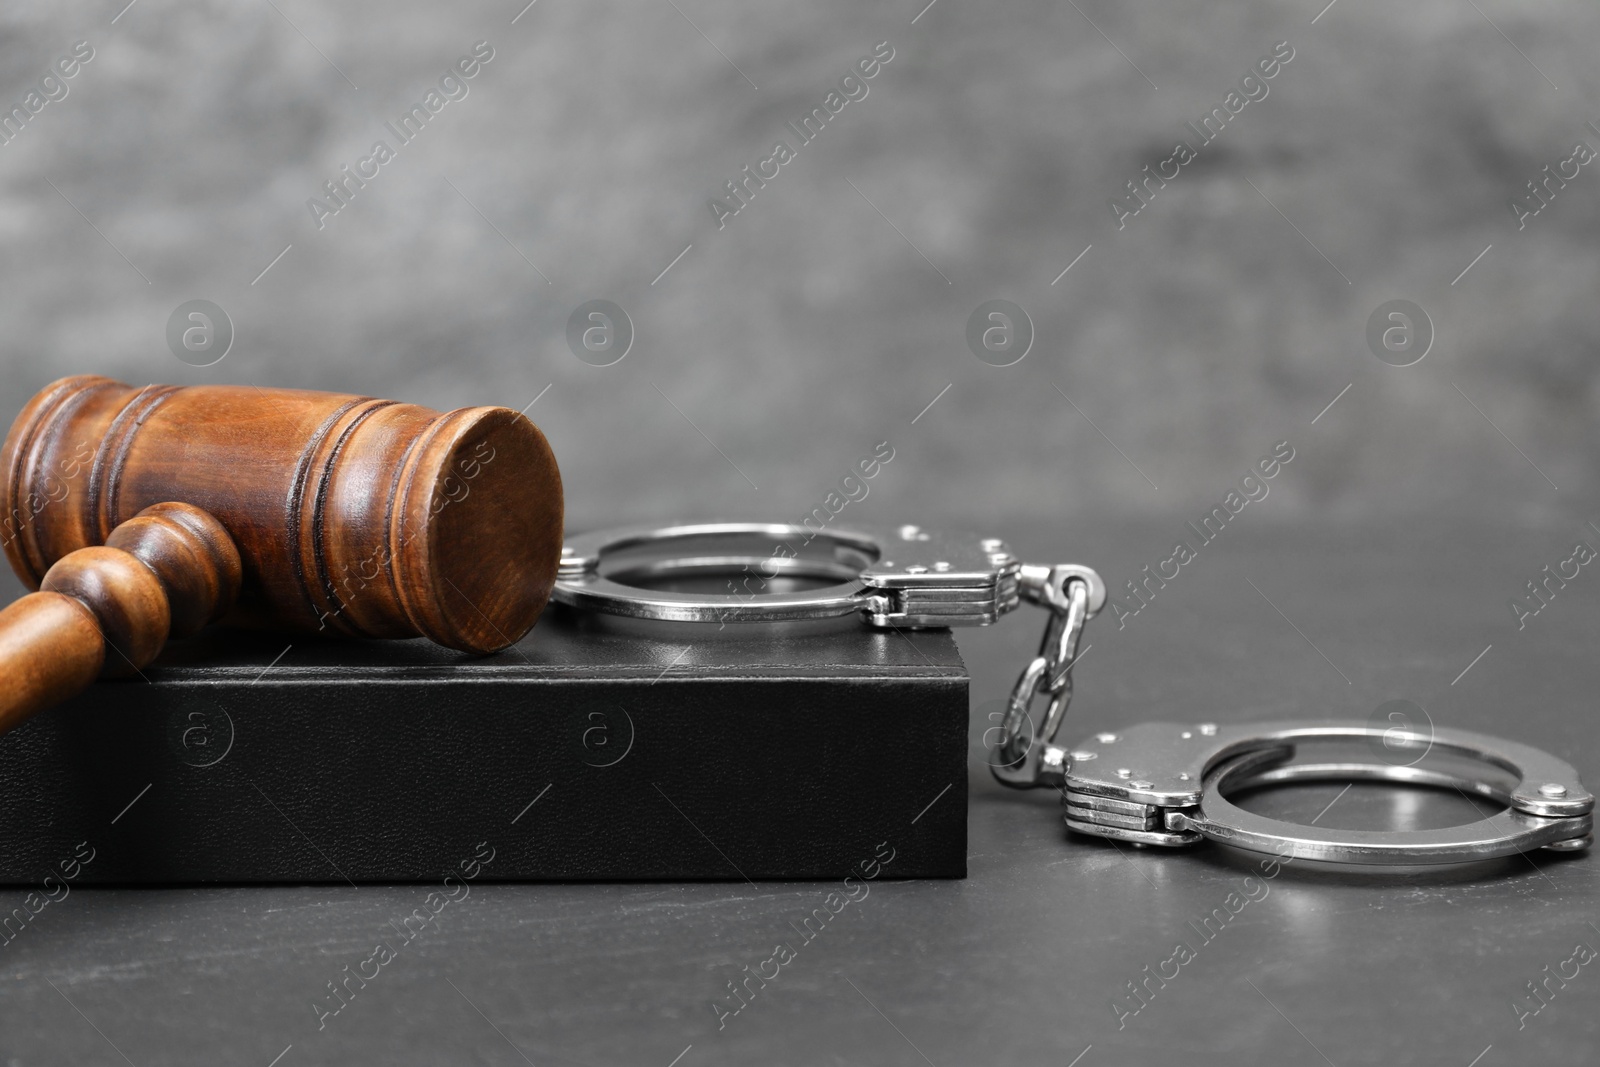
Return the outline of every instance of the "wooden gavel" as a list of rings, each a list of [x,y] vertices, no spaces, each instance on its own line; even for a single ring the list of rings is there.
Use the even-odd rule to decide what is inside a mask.
[[[34,591],[0,611],[0,732],[88,686],[97,676],[130,675],[156,657],[169,636],[188,636],[214,620],[376,638],[427,637],[446,647],[474,653],[497,652],[518,640],[534,625],[553,588],[564,533],[560,472],[544,435],[523,415],[499,406],[440,412],[420,406],[342,394],[232,386],[131,386],[99,376],[75,376],[52,383],[24,406],[0,450],[1,534],[13,570]]]

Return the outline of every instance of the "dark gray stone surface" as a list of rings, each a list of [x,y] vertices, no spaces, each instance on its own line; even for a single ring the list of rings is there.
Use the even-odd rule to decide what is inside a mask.
[[[1188,852],[1137,851],[1064,835],[1054,794],[1005,792],[990,781],[980,747],[988,701],[1000,698],[1036,639],[1037,613],[1024,610],[991,629],[959,634],[973,677],[969,879],[956,882],[875,882],[806,943],[794,927],[841,884],[478,885],[405,944],[390,925],[425,903],[425,887],[74,890],[0,950],[0,1063],[268,1064],[345,1063],[676,1063],[989,1064],[1252,1064],[1573,1064],[1593,1062],[1600,1035],[1600,971],[1585,965],[1521,1030],[1514,1006],[1580,943],[1600,948],[1594,860],[1541,853],[1441,875],[1328,873],[1289,867],[1207,942],[1187,926],[1222,904],[1251,871],[1249,859],[1206,846]],[[1596,785],[1597,596],[1587,569],[1520,631],[1506,603],[1545,564],[1567,556],[1581,524],[1283,525],[1247,510],[1120,632],[1108,614],[1092,622],[1069,730],[1082,732],[1153,718],[1241,720],[1365,714],[1393,697],[1417,701],[1436,722],[1500,733],[1562,754]],[[1180,523],[1094,525],[1077,521],[1004,530],[1027,558],[1091,561],[1115,585],[1167,551]],[[1357,786],[1325,813],[1324,824],[1357,827],[1436,825],[1472,817],[1459,799]],[[1197,956],[1120,1030],[1113,1000],[1184,940]],[[798,951],[776,978],[720,1030],[712,1005],[785,941]],[[332,1003],[325,984],[367,960],[380,937],[399,950],[320,1032],[316,1005]],[[1339,786],[1309,786],[1259,798],[1258,809],[1308,821],[1336,798]],[[905,824],[872,828],[892,849],[926,798],[907,798]],[[541,831],[532,814],[517,825],[483,827],[490,842]]]

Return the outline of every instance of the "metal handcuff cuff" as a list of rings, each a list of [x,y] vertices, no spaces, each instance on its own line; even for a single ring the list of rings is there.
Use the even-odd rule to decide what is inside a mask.
[[[1567,762],[1527,745],[1454,728],[1400,729],[1354,720],[1286,721],[1226,726],[1156,722],[1095,734],[1070,747],[1055,743],[1072,695],[1072,670],[1084,624],[1106,604],[1106,588],[1098,573],[1085,566],[1023,564],[1000,539],[932,532],[910,525],[890,531],[815,529],[800,525],[723,522],[628,528],[573,537],[565,546],[552,598],[575,608],[646,619],[726,623],[835,618],[859,615],[873,628],[908,630],[991,624],[1025,600],[1050,611],[1040,649],[1019,676],[998,729],[991,768],[999,782],[1017,788],[1051,787],[1061,791],[1066,824],[1072,831],[1150,846],[1189,846],[1204,839],[1285,858],[1345,864],[1434,865],[1486,859],[1541,848],[1574,852],[1592,844],[1594,798]],[[1362,780],[1446,788],[1498,802],[1505,810],[1476,822],[1442,829],[1381,831],[1332,829],[1294,824],[1246,811],[1228,798],[1244,790],[1290,782]],[[829,583],[817,587],[752,595],[661,591],[660,581],[710,576],[741,568],[762,578]],[[1380,745],[1386,758],[1296,762],[1296,747],[1309,742]],[[783,545],[799,541],[808,551],[787,555],[736,546]],[[1040,729],[1031,729],[1030,706],[1042,695],[1049,701]],[[1409,762],[1395,762],[1393,753],[1416,754]]]

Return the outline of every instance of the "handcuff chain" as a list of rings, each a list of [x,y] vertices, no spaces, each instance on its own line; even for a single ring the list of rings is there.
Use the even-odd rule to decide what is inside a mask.
[[[1051,784],[1039,776],[1039,760],[1029,757],[1036,746],[1051,746],[1064,721],[1072,695],[1072,671],[1084,625],[1090,614],[1090,587],[1078,568],[1063,564],[1052,567],[1023,564],[1019,572],[1019,593],[1028,600],[1050,611],[1038,653],[1023,670],[1013,688],[1000,727],[1000,736],[994,747],[996,775],[1007,784],[1024,787]],[[1023,730],[1032,703],[1042,692],[1050,697],[1047,713],[1039,731]],[[1001,774],[1031,766],[1032,779],[1017,780],[1014,774]]]

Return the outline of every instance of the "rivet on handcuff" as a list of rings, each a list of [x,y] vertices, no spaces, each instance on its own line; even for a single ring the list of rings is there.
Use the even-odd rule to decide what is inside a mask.
[[[991,624],[1025,599],[1050,611],[1040,649],[1018,677],[1000,725],[991,768],[998,781],[1015,788],[1053,787],[1062,792],[1066,825],[1073,831],[1146,845],[1188,846],[1207,838],[1233,847],[1299,859],[1343,864],[1434,865],[1482,860],[1540,848],[1575,852],[1593,843],[1593,798],[1567,762],[1529,746],[1465,730],[1436,728],[1424,732],[1342,720],[1235,725],[1151,723],[1093,735],[1073,747],[1056,744],[1072,695],[1072,670],[1085,623],[1105,605],[1107,591],[1099,575],[1087,566],[1022,564],[999,539],[937,533],[903,525],[894,534],[814,529],[790,524],[700,523],[618,530],[572,538],[564,550],[553,599],[580,609],[651,619],[717,623],[862,616],[871,627],[909,630]],[[1291,782],[1362,780],[1454,789],[1500,803],[1506,810],[1470,824],[1431,830],[1365,831],[1303,826],[1257,815],[1231,803],[1229,796],[1248,789]],[[756,595],[662,592],[632,582],[722,574],[739,567],[762,576],[833,582],[817,589]],[[1297,745],[1310,742],[1363,743],[1383,753],[1383,761],[1344,758],[1295,763]],[[730,541],[756,546],[801,542],[809,552],[786,555],[726,548]],[[1042,695],[1050,699],[1039,730],[1029,729],[1031,704]],[[663,547],[681,554],[661,559]]]

